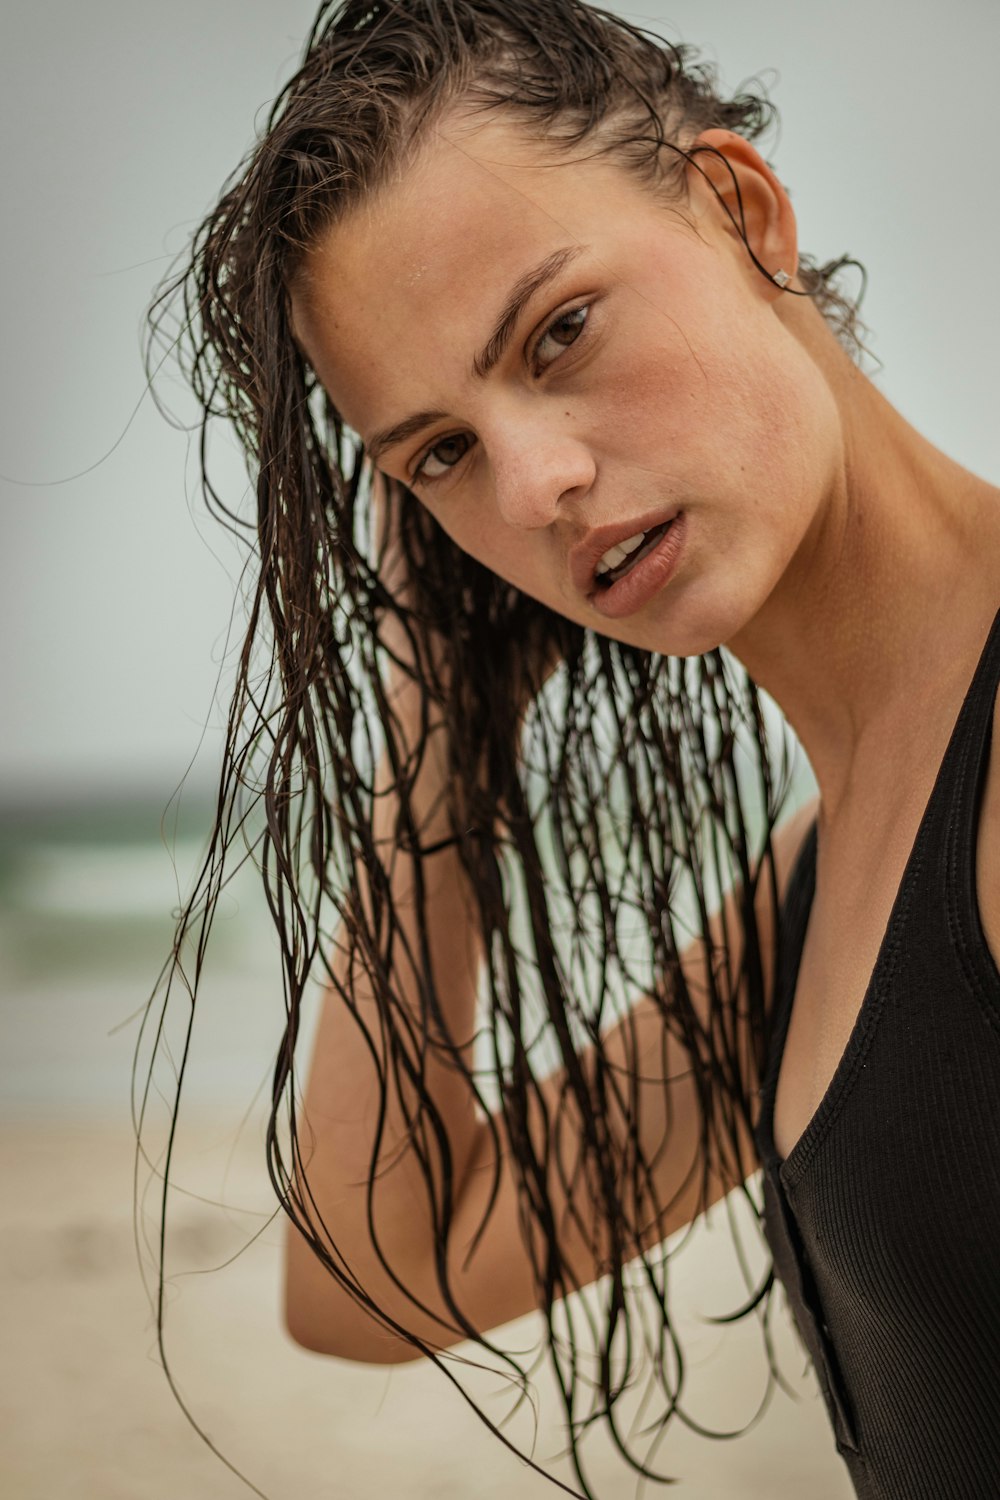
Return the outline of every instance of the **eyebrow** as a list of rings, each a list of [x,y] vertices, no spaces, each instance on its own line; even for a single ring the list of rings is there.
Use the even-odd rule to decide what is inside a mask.
[[[483,380],[502,358],[524,309],[537,293],[589,247],[574,245],[554,251],[535,267],[524,274],[511,289],[489,338],[472,363],[473,376]],[[410,415],[392,426],[375,432],[364,446],[371,462],[376,463],[385,452],[410,438],[423,428],[448,417],[446,412],[427,410]]]
[[[556,277],[565,267],[582,253],[585,247],[578,245],[556,250],[537,266],[521,277],[512,289],[488,341],[473,361],[473,374],[484,379],[502,357],[524,308],[539,290]]]

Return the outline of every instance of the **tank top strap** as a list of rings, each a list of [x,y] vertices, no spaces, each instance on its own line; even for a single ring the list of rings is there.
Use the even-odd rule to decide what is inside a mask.
[[[947,838],[957,849],[968,852],[974,844],[989,748],[994,702],[1000,677],[1000,613],[998,609],[968,686],[931,791],[918,836],[918,842],[942,842]]]
[[[953,769],[954,789],[950,812],[957,837],[966,848],[974,841],[988,762],[995,702],[1000,678],[1000,610],[998,610],[963,705],[953,747],[956,764]]]
[[[981,925],[976,880],[978,829],[990,755],[995,706],[1000,678],[1000,614],[998,610],[966,698],[949,753],[954,759],[948,783],[950,792],[946,807],[938,810],[944,817],[942,836],[946,865],[947,918],[951,940],[972,988],[989,1000],[1000,1025],[1000,974]]]

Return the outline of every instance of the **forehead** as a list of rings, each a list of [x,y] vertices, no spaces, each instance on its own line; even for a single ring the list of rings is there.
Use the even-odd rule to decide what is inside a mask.
[[[612,238],[621,243],[624,223],[641,236],[644,200],[650,214],[656,212],[653,196],[608,157],[572,158],[547,148],[516,127],[494,123],[471,130],[454,123],[437,129],[414,161],[399,177],[329,230],[305,260],[293,294],[295,329],[321,380],[350,425],[363,433],[400,400],[412,400],[416,388],[434,405],[434,385],[454,389],[511,286],[542,259],[567,245],[587,245],[597,257],[607,256]]]

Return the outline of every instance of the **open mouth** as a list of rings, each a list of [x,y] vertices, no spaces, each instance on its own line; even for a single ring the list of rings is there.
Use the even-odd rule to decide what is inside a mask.
[[[605,589],[610,587],[629,572],[632,568],[652,551],[669,529],[676,517],[644,533],[638,541],[633,541],[632,549],[623,557],[619,557],[609,566],[607,561],[609,553],[598,563],[595,573],[595,582],[598,589]],[[614,559],[621,548],[610,549],[610,556]]]

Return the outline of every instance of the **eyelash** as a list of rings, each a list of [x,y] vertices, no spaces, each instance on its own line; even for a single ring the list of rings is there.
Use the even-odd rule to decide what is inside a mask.
[[[457,462],[446,469],[444,474],[429,476],[423,472],[428,461],[438,447],[465,436],[461,433],[444,435],[422,452],[412,473],[410,483],[430,486],[447,477],[458,465],[472,446],[467,447]],[[586,314],[576,338],[566,348],[574,348],[586,337],[590,319],[591,303],[584,303],[561,311],[546,325],[533,346],[532,355],[536,353],[542,343],[560,325],[582,312]],[[558,355],[543,368],[547,369],[559,359]]]

